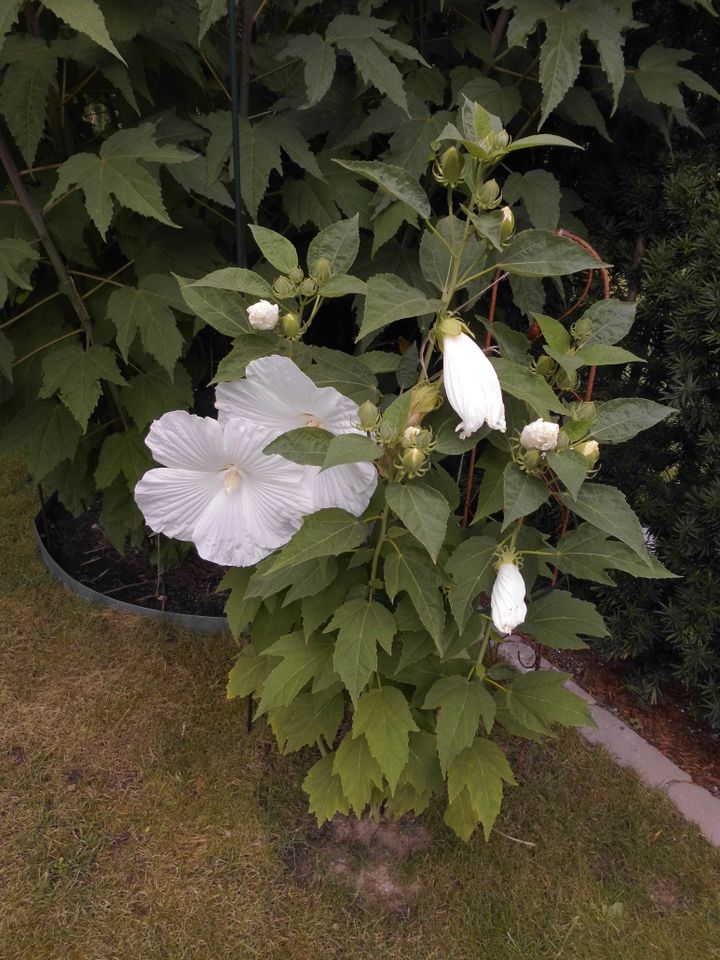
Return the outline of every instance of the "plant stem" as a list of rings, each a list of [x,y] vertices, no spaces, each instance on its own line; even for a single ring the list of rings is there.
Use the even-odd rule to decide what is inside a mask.
[[[47,348],[68,338],[84,332],[83,328],[79,327],[56,338],[48,342],[41,345],[14,361],[12,365],[14,367]]]
[[[5,329],[24,317],[30,314],[36,309],[59,296],[61,291],[57,290],[51,294],[33,304],[33,305],[12,317],[0,325],[0,330]]]
[[[372,600],[374,585],[377,573],[381,549],[386,536],[389,512],[389,506],[386,504],[382,514],[380,529],[372,560],[371,567],[369,587],[368,602]]]

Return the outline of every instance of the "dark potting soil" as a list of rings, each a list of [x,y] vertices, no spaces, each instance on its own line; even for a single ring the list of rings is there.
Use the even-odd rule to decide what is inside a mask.
[[[222,616],[227,592],[217,593],[216,589],[226,569],[201,559],[194,550],[169,570],[158,572],[146,552],[138,548],[129,548],[121,555],[105,536],[98,519],[99,508],[94,508],[75,518],[54,498],[45,506],[49,537],[45,537],[42,521],[39,528],[51,556],[72,577],[90,588],[119,600],[149,608],[196,615]]]

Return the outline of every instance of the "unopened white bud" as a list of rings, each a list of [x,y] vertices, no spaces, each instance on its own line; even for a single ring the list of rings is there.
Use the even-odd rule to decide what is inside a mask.
[[[252,327],[259,330],[271,330],[275,328],[279,319],[279,305],[273,304],[266,300],[261,300],[256,303],[248,307],[247,312],[249,322]]]
[[[527,608],[525,602],[525,595],[526,589],[524,580],[518,566],[512,562],[501,562],[491,594],[491,614],[494,626],[502,636],[513,632],[527,618]]]
[[[558,443],[559,425],[542,419],[538,419],[523,428],[520,438],[521,445],[527,450],[533,449],[543,451],[547,451],[555,449]]]

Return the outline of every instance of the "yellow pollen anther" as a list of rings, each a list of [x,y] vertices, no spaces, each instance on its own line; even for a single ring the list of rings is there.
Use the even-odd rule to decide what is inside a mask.
[[[316,416],[308,414],[302,414],[305,418],[305,426],[310,427],[320,427],[320,420]]]
[[[224,481],[223,487],[225,494],[229,494],[235,491],[240,485],[242,476],[242,472],[234,465],[230,465],[227,469],[226,475]]]

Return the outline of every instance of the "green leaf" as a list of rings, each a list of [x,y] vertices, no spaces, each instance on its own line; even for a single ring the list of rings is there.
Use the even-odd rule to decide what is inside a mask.
[[[34,479],[41,480],[63,461],[74,456],[82,433],[80,425],[61,403],[49,400],[36,400],[22,407],[9,423],[4,426],[0,435],[0,455],[19,448],[24,450],[28,469]]]
[[[212,383],[220,383],[226,381],[238,379],[244,376],[247,365],[255,359],[277,353],[277,339],[273,336],[269,337],[258,334],[245,334],[236,338],[232,350],[220,362]]]
[[[504,471],[508,461],[506,453],[494,447],[488,446],[478,461],[478,466],[483,467],[483,477],[478,491],[475,516],[473,520],[473,524],[501,510],[504,502]]]
[[[313,346],[310,350],[314,363],[305,371],[318,387],[332,386],[345,396],[349,397],[359,404],[367,400],[376,401],[378,398],[377,379],[359,359],[334,349]]]
[[[452,803],[449,803],[443,816],[445,822],[459,838],[466,842],[469,841],[477,825],[479,817],[476,813],[469,794],[467,790],[461,790]]]
[[[314,746],[322,736],[328,744],[332,744],[344,715],[345,701],[336,686],[315,693],[309,692],[298,695],[289,706],[276,708],[268,713],[268,717],[282,754],[294,752],[306,746]]]
[[[552,389],[542,377],[530,369],[503,358],[490,358],[498,377],[503,391],[525,402],[528,406],[542,417],[546,417],[549,411],[561,413],[566,413],[565,408]]]
[[[238,267],[230,267],[217,270],[189,284],[191,288],[203,288],[208,287],[238,293],[243,293],[253,296],[274,301],[275,297],[271,285],[262,277],[253,271]]]
[[[345,434],[331,437],[321,466],[323,470],[342,464],[373,461],[379,459],[383,454],[383,448],[368,437],[360,434]]]
[[[694,91],[720,99],[720,94],[708,83],[695,73],[679,64],[695,55],[692,51],[677,49],[657,45],[647,48],[641,55],[633,75],[644,97],[652,103],[661,104],[683,111],[685,107],[679,88],[681,83]]]
[[[502,801],[503,781],[512,785],[517,784],[505,756],[498,746],[490,740],[478,738],[452,761],[448,771],[448,798],[451,806],[458,801],[467,803],[462,798],[466,796],[474,814],[483,825],[485,839],[488,840],[494,823],[500,811]]]
[[[89,215],[104,239],[113,216],[113,197],[123,206],[141,215],[153,218],[169,226],[177,226],[169,217],[163,203],[159,184],[156,178],[141,162],[177,163],[192,160],[197,155],[170,145],[161,145],[155,142],[155,124],[147,123],[138,127],[120,130],[102,143],[99,155],[88,153],[76,153],[61,165],[58,172],[58,180],[50,200],[57,200],[75,186],[82,190]]]
[[[568,139],[560,136],[549,134],[537,134],[511,141],[505,152],[509,153],[524,149],[535,149],[541,147],[567,147],[577,149],[584,149],[579,145]]]
[[[227,3],[223,0],[198,0],[200,11],[199,23],[198,44],[201,44],[205,36],[212,27],[228,13]]]
[[[371,276],[367,283],[367,292],[360,330],[356,339],[359,340],[395,321],[434,313],[442,307],[441,300],[429,299],[420,291],[412,287],[396,275],[382,273]]]
[[[174,278],[167,275],[153,274],[142,278],[137,287],[126,286],[113,291],[108,300],[107,315],[117,329],[116,343],[126,361],[135,338],[139,332],[145,348],[170,375],[183,350],[184,340],[178,328],[173,310],[179,307],[187,313],[185,302],[178,299],[178,286]]]
[[[226,601],[224,609],[233,637],[237,640],[242,632],[246,630],[256,615],[261,604],[261,598],[249,596],[248,587],[253,570],[246,568],[230,569],[225,575],[218,586],[218,592],[229,590],[231,594]],[[263,681],[271,668],[267,658],[263,658],[267,667],[262,677]],[[257,683],[242,695],[247,695],[258,688],[261,684]],[[227,693],[230,695],[230,686]]]
[[[181,294],[191,313],[221,333],[234,338],[242,334],[252,332],[248,322],[241,302],[235,294],[219,289],[196,287],[191,279],[174,275],[179,285]]]
[[[257,653],[249,644],[241,650],[229,672],[226,688],[227,699],[232,699],[254,695],[261,688],[263,683],[272,667],[273,661],[269,658]]]
[[[351,589],[362,583],[364,591],[366,588],[368,571],[362,567],[356,567],[342,573],[317,595],[313,597],[303,599],[301,603],[302,623],[306,637],[311,636],[317,629],[328,621],[348,595]],[[299,568],[290,568],[293,572]]]
[[[357,704],[359,694],[377,669],[377,646],[378,642],[389,654],[396,631],[394,616],[378,602],[358,598],[346,602],[338,609],[333,618],[323,632],[339,631],[335,647],[333,662],[334,668],[347,688],[354,703]]]
[[[566,94],[561,104],[560,114],[581,126],[588,126],[594,128],[605,139],[610,142],[611,140],[604,117],[599,108],[595,99],[590,91],[584,87],[574,85]],[[623,64],[623,80],[624,78],[624,62]]]
[[[307,640],[301,630],[282,637],[263,652],[268,656],[280,657],[283,661],[273,668],[263,685],[257,716],[261,716],[269,710],[279,706],[288,706],[307,683],[314,679],[313,691],[322,690],[336,680],[331,668],[333,647],[325,638],[314,636]]]
[[[356,294],[365,295],[367,290],[366,282],[357,277],[346,274],[340,274],[330,278],[327,282],[321,284],[320,291],[323,298],[333,298],[346,296],[352,294]]]
[[[279,173],[282,171],[280,146],[275,135],[261,122],[253,123],[243,118],[239,118],[241,192],[243,201],[251,218],[257,220],[260,205],[267,189],[270,175],[273,170]]]
[[[490,593],[494,580],[494,561],[497,544],[494,539],[482,535],[470,539],[459,545],[445,564],[445,570],[452,577],[453,586],[449,593],[449,603],[454,618],[461,632],[465,629],[473,610],[472,601],[481,593]]]
[[[2,46],[6,36],[17,19],[23,0],[3,0],[0,4],[0,47]]]
[[[572,341],[569,333],[562,323],[555,319],[538,313],[533,313],[532,317],[541,329],[544,338],[548,345],[555,350],[561,353],[565,353],[570,350]]]
[[[513,461],[507,463],[504,473],[503,484],[504,518],[502,528],[503,530],[516,519],[527,516],[533,513],[548,499],[549,493],[547,486],[543,481],[522,471]]]
[[[586,702],[579,696],[566,690],[562,685],[571,675],[551,670],[541,670],[526,673],[513,678],[509,685],[510,692],[507,701],[510,710],[521,723],[525,723],[523,716],[527,713],[546,726],[552,723],[559,723],[565,726],[590,727],[595,725]]]
[[[609,540],[605,534],[588,523],[583,523],[575,529],[565,534],[558,544],[552,562],[569,575],[614,586],[614,581],[606,572],[607,568],[620,570],[642,578],[654,578],[667,579],[676,577],[648,552],[640,560],[636,553],[624,544],[615,540]]]
[[[676,411],[674,409],[644,398],[623,398],[596,404],[597,420],[591,435],[600,443],[620,443],[632,438],[640,432],[652,427]]]
[[[370,37],[351,39],[343,39],[340,43],[350,54],[357,70],[365,83],[372,84],[383,94],[407,113],[408,107],[401,73],[383,49]]]
[[[545,230],[532,229],[519,232],[498,256],[497,268],[509,273],[529,277],[537,277],[560,276],[608,265],[600,262],[582,247],[569,239]]]
[[[570,448],[559,451],[548,451],[545,456],[547,462],[567,489],[571,497],[575,498],[587,476],[589,466],[587,460],[580,451]]]
[[[595,343],[614,344],[624,338],[629,332],[634,322],[637,304],[633,302],[625,302],[612,299],[598,301],[583,313],[583,320],[588,319],[592,324],[592,334],[585,342],[584,346]]]
[[[308,100],[303,109],[313,106],[321,100],[330,88],[335,73],[336,63],[335,49],[331,43],[326,41],[316,33],[296,34],[278,56],[282,58],[301,58],[304,62],[304,76]]]
[[[15,351],[12,343],[4,333],[0,330],[0,372],[8,381],[12,382],[12,369],[15,358]]]
[[[32,290],[31,277],[36,262],[39,258],[39,253],[25,240],[8,236],[0,238],[0,306],[4,305],[8,295],[8,280],[25,290]]]
[[[269,263],[285,275],[298,266],[297,254],[292,243],[279,233],[264,227],[252,223],[249,228],[262,254]]]
[[[28,166],[33,165],[45,125],[48,97],[51,89],[57,89],[56,71],[57,59],[43,41],[27,36],[25,58],[7,65],[0,95],[0,111],[4,116],[11,134]]]
[[[400,817],[412,810],[417,815],[426,809],[433,795],[443,790],[443,779],[438,760],[435,735],[424,731],[410,732],[409,741],[409,760],[401,774],[398,785],[392,797],[388,799],[387,805],[389,816]]]
[[[642,358],[622,348],[601,343],[595,343],[588,346],[583,346],[577,350],[575,356],[586,364],[599,366],[630,363],[631,362],[645,362]]]
[[[389,599],[394,600],[398,592],[405,591],[408,595],[423,624],[433,638],[437,648],[441,651],[445,624],[445,614],[443,600],[440,590],[443,580],[438,570],[424,551],[409,544],[403,544],[402,551],[394,550],[386,556],[384,567],[385,583]]]
[[[386,489],[386,502],[408,529],[425,547],[435,562],[444,541],[450,512],[448,501],[438,492],[416,482],[403,484],[395,483],[389,484]]]
[[[333,771],[334,755],[329,753],[314,764],[303,781],[303,789],[309,799],[309,811],[315,815],[318,825],[330,820],[338,813],[346,815],[350,812],[350,804],[343,791],[340,777]]]
[[[313,239],[308,247],[307,260],[308,270],[312,272],[315,264],[319,259],[323,258],[329,262],[332,275],[346,274],[355,262],[359,249],[359,217],[356,213],[351,219],[339,221],[320,231]]]
[[[370,802],[374,788],[383,789],[383,773],[378,761],[373,757],[367,741],[364,736],[355,737],[345,736],[334,755],[333,771],[340,779],[343,791],[357,817],[361,816],[365,808]]]
[[[364,352],[357,357],[373,374],[392,373],[396,372],[401,359],[399,354],[379,350]]]
[[[322,466],[333,435],[324,429],[312,427],[303,427],[285,433],[278,437],[265,447],[263,452],[267,454],[276,454],[295,463]]]
[[[95,474],[95,481],[98,489],[106,489],[118,475],[123,475],[132,489],[145,471],[153,466],[153,460],[137,429],[130,429],[107,436],[102,445]]]
[[[648,555],[641,525],[636,515],[628,504],[624,495],[614,487],[594,483],[583,485],[576,498],[572,499],[566,494],[561,494],[562,501],[569,509],[599,529],[625,543],[645,562]]]
[[[335,159],[334,162],[355,174],[370,180],[379,185],[393,197],[403,202],[414,211],[423,219],[428,219],[431,212],[430,204],[425,193],[419,183],[400,167],[378,161],[355,161]]]
[[[455,256],[460,258],[458,277],[470,276],[477,272],[486,259],[486,249],[472,235],[463,242],[460,221],[456,218],[445,217],[437,221],[433,232],[427,229],[423,232],[420,245],[420,265],[424,278],[444,294],[453,274]],[[475,217],[472,222],[478,230],[487,224],[479,217]]]
[[[510,204],[523,200],[533,227],[551,230],[557,229],[560,216],[560,203],[561,197],[560,184],[551,172],[539,168],[523,174],[512,172],[503,185],[503,197]]]
[[[419,730],[413,719],[406,698],[400,690],[386,684],[381,688],[367,691],[360,697],[353,719],[352,737],[356,738],[364,734],[372,755],[377,761],[388,782],[391,793],[395,790],[401,773],[409,758],[409,732]]]
[[[337,508],[330,508],[321,510],[305,518],[303,525],[279,554],[270,569],[273,572],[313,559],[326,556],[335,556],[359,546],[368,534],[366,525],[347,512]]]
[[[118,369],[114,353],[108,347],[95,345],[84,351],[77,342],[60,348],[46,355],[43,361],[43,385],[39,395],[44,398],[57,394],[79,423],[84,433],[87,428],[88,421],[97,404],[101,391],[101,381],[105,380],[120,385],[126,384]]]
[[[572,86],[579,72],[581,60],[580,39],[584,24],[577,18],[572,3],[566,8],[559,8],[555,14],[546,20],[546,36],[540,50],[539,78],[543,93],[540,126],[544,122]]]
[[[99,6],[92,0],[46,0],[45,7],[78,32],[83,33],[100,46],[107,50],[124,63],[125,61],[113,43],[108,33],[103,14]]]
[[[479,679],[468,680],[464,677],[454,675],[440,679],[430,688],[423,705],[424,709],[440,709],[436,722],[437,744],[441,768],[445,774],[453,760],[473,742],[481,717],[487,733],[491,732],[495,714],[495,701]]]
[[[608,635],[608,631],[594,604],[575,598],[565,590],[553,589],[538,599],[531,601],[528,606],[528,614],[521,630],[547,646],[558,649],[581,649],[587,646],[578,636],[600,637]]]
[[[171,372],[171,376],[159,366],[153,367],[131,378],[121,392],[122,401],[139,430],[144,430],[150,422],[169,410],[180,409],[190,409],[193,404],[192,382],[185,368],[179,365]]]

